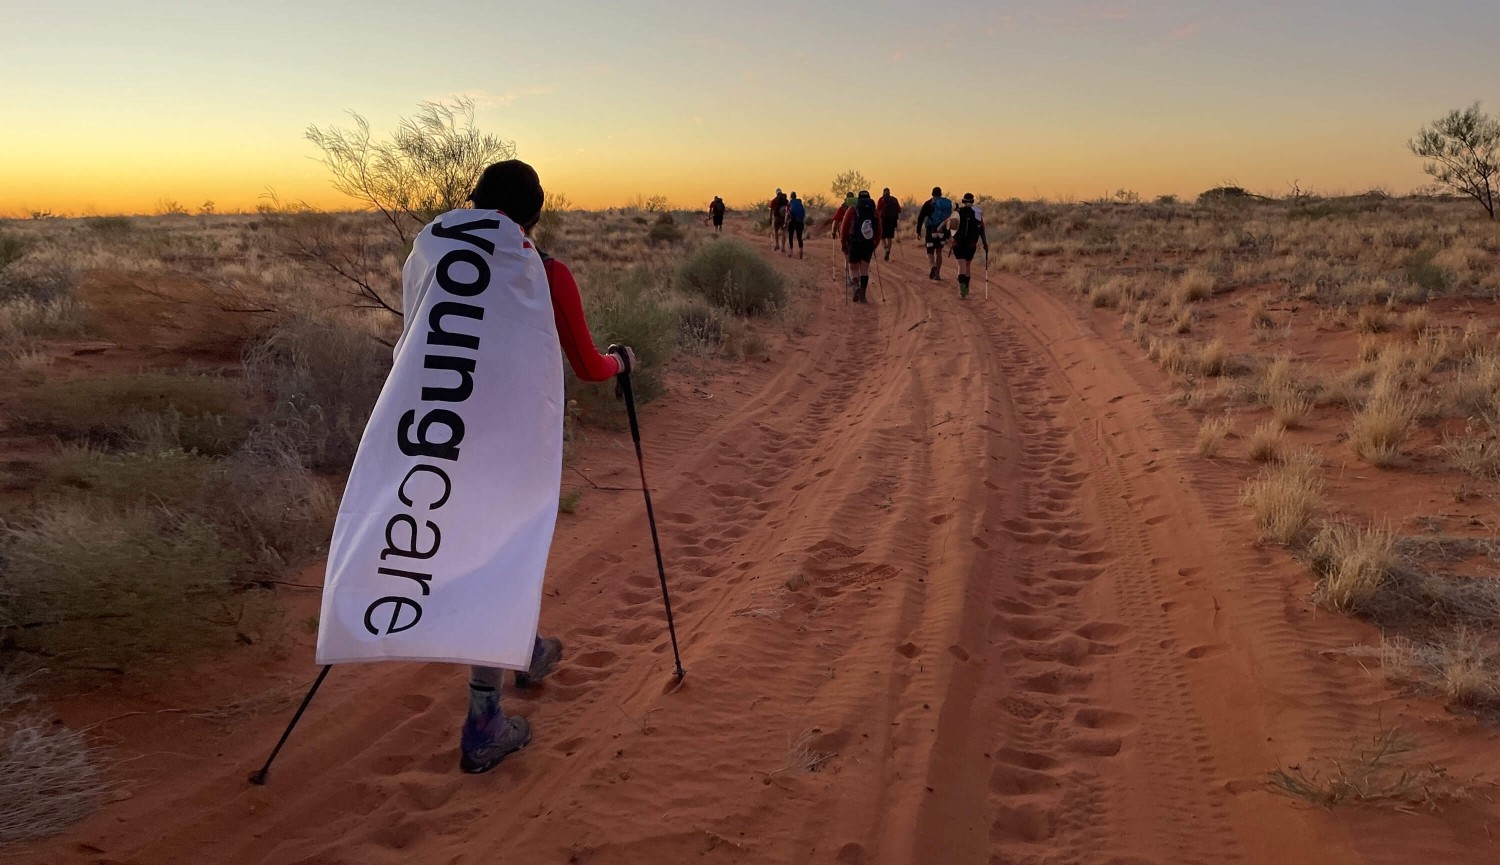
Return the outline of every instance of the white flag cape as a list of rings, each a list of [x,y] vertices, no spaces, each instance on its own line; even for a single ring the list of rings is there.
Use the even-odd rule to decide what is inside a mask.
[[[545,271],[540,256],[513,221],[495,211],[457,210],[445,213],[422,230],[403,269],[405,323],[390,372],[363,435],[339,511],[330,546],[317,645],[318,664],[381,660],[447,661],[523,670],[529,666],[538,620],[545,564],[556,521],[562,462],[563,380],[561,353]]]

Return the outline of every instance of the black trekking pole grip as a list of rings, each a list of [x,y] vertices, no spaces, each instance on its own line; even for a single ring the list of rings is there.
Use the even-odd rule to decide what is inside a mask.
[[[685,676],[685,670],[682,665],[675,625],[665,573],[664,564],[653,505],[644,468],[644,458],[630,372],[629,360],[622,346],[611,346],[608,351],[621,359],[622,371],[617,377],[618,391],[624,400],[629,424],[637,457],[642,490],[652,538],[659,579],[674,657],[675,676],[680,682]]]

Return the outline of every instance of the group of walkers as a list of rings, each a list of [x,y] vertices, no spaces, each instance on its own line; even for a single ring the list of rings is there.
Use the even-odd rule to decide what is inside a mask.
[[[852,289],[852,301],[867,304],[871,260],[883,245],[883,259],[889,262],[903,207],[887,186],[879,199],[872,199],[868,190],[849,191],[830,222],[832,236],[838,238],[846,261],[845,285]],[[964,195],[958,208],[935,186],[931,198],[922,205],[916,217],[916,236],[925,244],[930,266],[929,278],[940,282],[944,252],[951,242],[953,258],[958,262],[958,282],[960,298],[968,298],[971,281],[971,264],[980,247],[988,258],[988,242],[982,214],[971,192]],[[803,238],[807,217],[806,208],[795,192],[786,195],[779,187],[769,204],[774,248],[789,255],[803,256]],[[715,198],[715,225],[722,223],[722,200]]]

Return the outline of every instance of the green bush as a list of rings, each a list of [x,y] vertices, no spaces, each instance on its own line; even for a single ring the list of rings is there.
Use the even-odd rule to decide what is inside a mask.
[[[25,397],[25,419],[69,440],[90,440],[115,447],[144,441],[155,448],[180,448],[205,454],[226,454],[240,446],[251,426],[246,410],[246,398],[239,382],[220,376],[159,372],[144,372],[67,380],[31,388]]]
[[[1043,227],[1051,224],[1053,217],[1049,214],[1041,211],[1031,210],[1022,214],[1018,220],[1018,224],[1021,229],[1025,231],[1034,231]]]
[[[70,299],[78,279],[77,267],[59,254],[42,251],[19,256],[0,269],[0,301],[26,299],[41,303],[48,303]]]
[[[736,238],[725,238],[701,246],[685,259],[677,273],[678,284],[686,291],[696,294],[717,305],[739,314],[753,315],[770,313],[784,305],[787,299],[787,291],[783,279],[755,248]]]
[[[304,464],[322,471],[343,471],[352,464],[361,436],[392,363],[391,351],[367,333],[335,321],[294,317],[282,322],[247,353],[246,367],[249,378],[275,398],[273,421],[285,438],[294,442]]]
[[[30,246],[29,242],[23,236],[5,233],[0,235],[0,271],[2,271],[13,263],[19,260],[26,252]]]
[[[663,213],[651,224],[647,234],[647,239],[650,244],[673,243],[680,241],[684,236],[671,214]]]
[[[1457,281],[1455,275],[1447,269],[1432,262],[1436,253],[1430,250],[1424,250],[1408,256],[1403,265],[1406,277],[1413,284],[1430,293],[1436,294],[1452,289]]]
[[[0,632],[12,645],[71,666],[103,666],[120,669],[145,657],[198,651],[231,643],[236,634],[226,623],[254,630],[245,619],[246,601],[231,590],[235,554],[224,545],[214,527],[197,518],[175,514],[161,507],[124,510],[84,501],[68,501],[43,509],[32,524],[3,530],[4,573],[0,577]]]
[[[627,271],[611,270],[581,272],[579,278],[586,314],[594,339],[599,345],[620,344],[632,347],[641,366],[631,374],[633,389],[638,402],[648,402],[665,392],[665,368],[677,350],[677,314],[665,301],[664,277],[644,267],[638,266]],[[615,395],[615,382],[589,383],[577,378],[565,361],[566,396],[576,407],[576,417],[586,425],[616,429],[621,428],[625,415]]]

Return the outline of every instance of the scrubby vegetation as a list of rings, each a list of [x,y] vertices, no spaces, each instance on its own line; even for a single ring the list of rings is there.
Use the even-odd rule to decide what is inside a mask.
[[[1206,191],[1195,204],[1096,202],[1089,205],[994,202],[987,211],[992,241],[1009,250],[1006,267],[1073,295],[1087,314],[1116,316],[1126,335],[1176,383],[1179,404],[1196,415],[1196,452],[1244,472],[1244,500],[1266,539],[1305,559],[1316,582],[1308,594],[1320,604],[1377,622],[1388,633],[1385,660],[1393,680],[1441,693],[1460,705],[1491,712],[1500,699],[1500,649],[1487,634],[1500,580],[1492,547],[1471,546],[1500,529],[1500,302],[1500,232],[1470,202],[1433,197],[1396,198],[1379,191],[1328,199],[1297,190],[1284,201],[1228,186]],[[1411,502],[1371,495],[1366,482],[1378,478],[1452,496],[1453,505],[1427,517],[1410,515]]]

